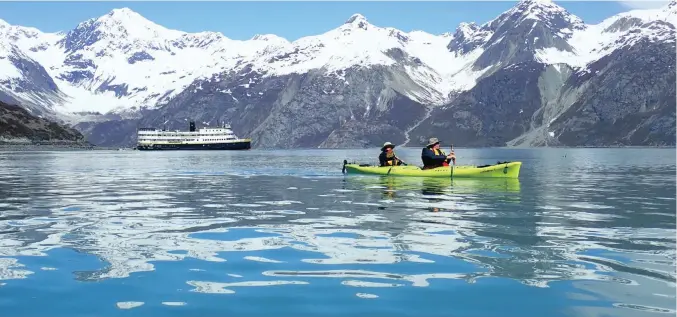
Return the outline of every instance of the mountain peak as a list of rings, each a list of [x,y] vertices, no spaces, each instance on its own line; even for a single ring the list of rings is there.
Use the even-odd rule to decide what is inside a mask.
[[[346,24],[356,24],[362,22],[368,23],[368,22],[365,16],[361,15],[363,14],[355,13],[357,14],[353,14],[345,23]]]
[[[249,40],[260,41],[264,41],[268,42],[275,41],[281,41],[286,42],[286,39],[274,34],[256,34]]]
[[[147,19],[140,14],[126,7],[113,9],[107,14],[96,19],[96,24],[99,29],[104,32],[113,35],[113,37],[131,37],[140,39],[163,38],[173,38],[182,35],[184,32],[177,31],[168,29]]]
[[[553,2],[549,0],[522,0],[516,5],[514,9],[525,13],[532,13],[538,11],[542,11],[546,12],[555,13],[565,12],[566,10]]]
[[[364,15],[357,13],[351,16],[344,24],[344,25],[348,25],[367,30],[369,23]]]
[[[537,5],[540,4],[554,4],[554,2],[550,0],[521,0],[519,4]]]
[[[107,16],[116,17],[128,17],[132,16],[137,17],[142,17],[141,15],[127,7],[122,7],[124,8],[116,8],[110,11],[107,15]]]
[[[491,22],[494,26],[510,21],[513,23],[520,23],[527,20],[534,21],[542,21],[549,25],[558,29],[570,27],[574,29],[580,29],[585,27],[583,21],[578,17],[568,12],[567,10],[550,0],[521,0],[517,5],[502,14],[496,19]]]
[[[72,52],[90,46],[94,45],[100,41],[104,40],[104,47],[123,47],[134,48],[129,43],[140,41],[143,43],[158,43],[165,40],[179,38],[186,33],[184,32],[168,29],[153,22],[147,19],[138,13],[128,8],[127,7],[113,9],[108,13],[95,19],[91,19],[81,23],[74,29],[68,32],[64,38],[58,42],[65,47],[67,52]],[[154,46],[155,47],[159,47],[159,44]]]
[[[134,29],[145,29],[166,30],[166,28],[156,24],[134,11],[126,7],[113,9],[105,15],[100,17],[96,20],[108,27],[113,27],[122,26],[130,28],[130,31],[134,31]]]

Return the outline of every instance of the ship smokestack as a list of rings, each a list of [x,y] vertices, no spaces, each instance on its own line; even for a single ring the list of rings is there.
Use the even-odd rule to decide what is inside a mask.
[[[190,132],[194,132],[196,130],[195,123],[194,121],[190,121],[189,126],[189,130]]]

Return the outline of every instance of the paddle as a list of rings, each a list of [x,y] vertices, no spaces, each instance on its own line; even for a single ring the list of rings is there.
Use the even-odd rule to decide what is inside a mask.
[[[455,163],[455,158],[452,158],[452,163],[453,165],[451,167],[451,177],[453,180],[453,175]],[[450,147],[450,151],[451,153],[449,154],[453,153],[453,144],[452,143]]]
[[[345,174],[346,170],[346,166],[348,162],[346,161],[348,160],[344,160],[343,162],[342,173]]]

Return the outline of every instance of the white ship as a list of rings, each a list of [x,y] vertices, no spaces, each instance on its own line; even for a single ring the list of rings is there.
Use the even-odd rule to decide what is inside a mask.
[[[189,131],[182,131],[178,130],[172,131],[154,128],[139,128],[137,131],[137,150],[247,150],[251,148],[251,139],[239,139],[232,131],[230,126],[225,124],[219,127],[207,128],[201,128],[196,131],[195,122],[190,120]]]

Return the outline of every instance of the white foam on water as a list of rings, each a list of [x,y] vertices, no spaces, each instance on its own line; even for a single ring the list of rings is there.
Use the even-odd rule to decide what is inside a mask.
[[[259,287],[268,286],[291,285],[306,285],[310,283],[304,281],[300,281],[274,280],[276,281],[248,281],[242,282],[226,283],[203,281],[187,281],[186,284],[196,287],[190,291],[192,292],[218,294],[232,294],[236,292],[228,288],[237,287]]]
[[[536,206],[536,208],[546,210],[561,210],[562,208],[556,206],[546,205],[544,206]]]
[[[230,206],[239,207],[263,207],[264,205],[259,204],[255,204],[239,203],[235,203],[233,204],[229,204]]]
[[[285,200],[281,201],[260,201],[260,203],[271,205],[284,205],[299,204],[303,204],[302,202],[298,201],[290,201]]]
[[[162,302],[163,305],[170,306],[183,306],[187,304],[188,303],[182,302]]]
[[[615,207],[605,205],[601,205],[584,202],[580,202],[582,203],[574,203],[569,205],[569,207],[571,207],[583,209],[612,209]]]
[[[404,284],[390,283],[385,283],[373,282],[354,280],[345,280],[347,281],[343,281],[340,283],[347,286],[360,287],[397,287],[404,286]]]
[[[379,296],[374,294],[364,293],[356,293],[356,296],[362,298],[367,299],[371,299],[378,298]]]
[[[374,206],[378,207],[382,205],[377,203],[372,203],[356,202],[352,202],[351,204],[357,205]]]
[[[283,263],[283,261],[274,260],[272,259],[268,259],[263,257],[251,256],[245,256],[244,259],[252,261],[262,262],[273,263]]]
[[[358,190],[342,189],[334,189],[331,191],[340,192],[355,192]]]
[[[146,303],[142,302],[129,301],[125,302],[117,302],[116,305],[119,309],[130,309],[144,305]]]

